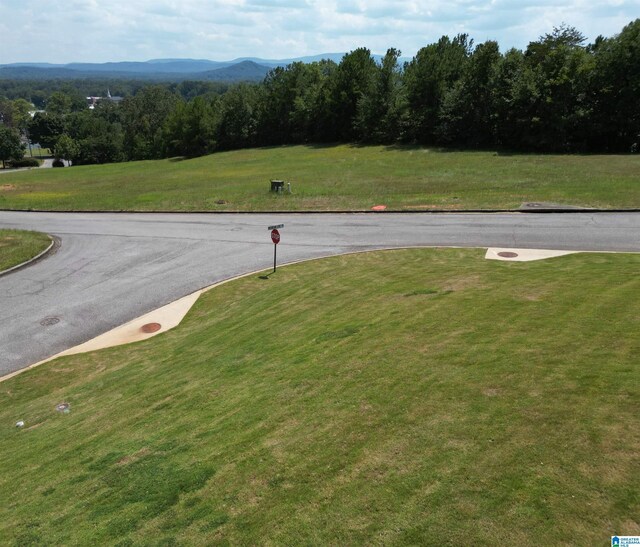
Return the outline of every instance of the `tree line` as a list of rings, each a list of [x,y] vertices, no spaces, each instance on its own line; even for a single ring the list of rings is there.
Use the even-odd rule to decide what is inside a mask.
[[[365,47],[346,54],[339,63],[327,60],[310,64],[296,63],[272,70],[261,84],[238,84],[218,93],[209,89],[200,94],[196,85],[186,96],[169,85],[144,86],[117,105],[103,100],[93,111],[81,106],[60,90],[47,100],[46,113],[36,114],[26,129],[32,141],[57,150],[55,154],[78,163],[98,163],[195,155],[246,147],[320,142],[409,143],[460,148],[499,148],[541,152],[637,152],[640,141],[640,18],[609,39],[601,36],[589,45],[579,30],[563,24],[528,45],[525,50],[511,49],[503,53],[495,40],[475,45],[468,35],[446,36],[420,49],[408,63],[400,64],[400,51],[390,48],[379,63]]]

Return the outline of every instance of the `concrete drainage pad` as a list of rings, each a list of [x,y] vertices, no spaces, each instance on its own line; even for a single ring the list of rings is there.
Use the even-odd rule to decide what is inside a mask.
[[[576,253],[577,251],[554,250],[542,249],[525,249],[503,248],[488,248],[484,258],[491,260],[498,260],[516,262],[524,262],[547,259]]]

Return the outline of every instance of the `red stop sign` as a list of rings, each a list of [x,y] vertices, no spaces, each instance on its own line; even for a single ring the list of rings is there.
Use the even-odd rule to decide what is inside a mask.
[[[273,229],[271,232],[271,238],[274,244],[278,244],[280,240],[280,234],[278,230],[277,229]]]

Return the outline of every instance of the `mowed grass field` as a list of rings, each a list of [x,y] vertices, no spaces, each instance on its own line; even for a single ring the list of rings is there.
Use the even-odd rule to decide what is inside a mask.
[[[282,268],[267,281],[254,274],[205,293],[179,328],[142,343],[57,360],[0,383],[0,543],[149,545],[254,544],[602,545],[614,534],[640,535],[640,276],[640,255],[583,254],[530,263],[484,261],[484,250],[436,249],[392,251],[332,258]],[[71,405],[68,415],[55,410],[62,401]]]
[[[375,205],[385,205],[391,210],[470,209],[519,208],[523,202],[547,202],[577,206],[609,208],[640,208],[640,156],[501,155],[493,152],[452,152],[416,147],[342,146],[298,146],[254,149],[220,153],[195,159],[150,161],[42,170],[4,175],[0,182],[0,209],[186,211],[368,210]],[[270,195],[269,179],[283,179],[292,183],[292,195]]]
[[[51,239],[45,234],[37,232],[5,229],[0,229],[0,272],[22,263],[36,256],[50,245]]]

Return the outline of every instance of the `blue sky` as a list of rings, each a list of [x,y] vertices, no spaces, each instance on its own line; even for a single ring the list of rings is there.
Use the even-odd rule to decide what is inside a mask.
[[[562,2],[547,0],[217,0],[201,1],[179,0],[0,0],[0,63],[21,62],[99,62],[129,60],[140,61],[156,58],[203,58],[215,60],[230,60],[238,57],[287,58],[330,52],[341,52],[364,46],[376,53],[384,53],[388,47],[397,47],[407,57],[413,56],[419,48],[438,39],[443,34],[453,35],[466,31],[477,43],[490,39],[497,40],[503,50],[513,47],[524,48],[528,43],[563,22],[575,26],[592,41],[599,34],[609,36],[619,32],[627,23],[640,16],[640,0],[575,0]]]

